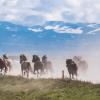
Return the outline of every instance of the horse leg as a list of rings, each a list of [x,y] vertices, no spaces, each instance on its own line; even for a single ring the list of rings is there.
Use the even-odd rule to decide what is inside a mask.
[[[74,71],[72,74],[72,79],[74,79]]]
[[[8,62],[9,73],[11,70],[12,66],[10,62]]]
[[[2,76],[2,70],[1,68],[0,73]]]
[[[22,78],[24,76],[23,69],[22,71]]]
[[[37,74],[35,72],[37,71],[34,69],[33,74]]]
[[[4,70],[4,75],[6,75],[7,71],[7,67],[5,67]],[[2,71],[3,71],[3,70],[2,69]]]
[[[44,71],[42,68],[40,71],[40,76],[46,73]]]
[[[9,67],[9,73],[11,70],[11,64]]]
[[[41,68],[40,70],[40,75],[44,74],[43,73],[43,70]]]
[[[4,70],[4,76],[7,72],[7,65]]]
[[[6,75],[6,70],[4,70],[4,75]]]
[[[70,80],[71,78],[71,74],[69,74]]]
[[[29,78],[29,71],[27,71],[27,78]]]
[[[24,77],[25,75],[25,70],[24,72]]]
[[[39,76],[39,70],[37,70],[37,79]]]
[[[77,79],[77,72],[76,74],[76,81]]]
[[[43,67],[41,70],[41,74],[45,74],[45,69]],[[47,72],[47,69],[46,70]]]
[[[72,79],[74,79],[74,75],[72,73]]]

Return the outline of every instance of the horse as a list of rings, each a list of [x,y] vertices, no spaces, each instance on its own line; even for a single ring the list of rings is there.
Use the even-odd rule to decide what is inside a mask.
[[[48,72],[52,73],[53,69],[52,71],[52,62],[47,60],[47,56],[45,54],[42,58],[42,62],[44,67],[44,71],[45,69],[47,73]]]
[[[38,74],[43,74],[44,73],[44,69],[43,66],[44,68],[42,61],[41,63],[40,59],[38,55],[33,55],[32,61],[34,64],[34,73],[35,75],[37,71],[37,76],[38,78]],[[40,73],[39,71],[40,69]]]
[[[73,59],[74,61],[77,65],[79,70],[84,73],[87,71],[88,67],[88,63],[84,60],[83,61],[82,57],[78,56],[74,56]]]
[[[7,74],[7,68],[5,63],[0,57],[0,68],[1,76],[4,70],[4,76],[6,72]]]
[[[30,62],[28,62],[26,57],[23,53],[21,56],[20,54],[20,61],[21,67],[22,77],[25,76],[26,73],[28,79],[29,76],[29,72],[32,72],[32,70]]]
[[[70,79],[74,79],[74,77],[75,75],[77,79],[77,71],[78,69],[76,63],[71,59],[66,59],[66,67],[67,67],[70,78]]]
[[[7,71],[9,71],[10,72],[12,67],[11,63],[7,56],[4,54],[3,56],[3,60],[6,65]]]

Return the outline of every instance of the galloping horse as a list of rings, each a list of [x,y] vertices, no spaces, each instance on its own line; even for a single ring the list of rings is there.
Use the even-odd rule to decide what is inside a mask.
[[[34,63],[34,74],[36,74],[35,72],[37,72],[37,73],[37,77],[39,73],[40,74],[45,73],[44,72],[43,63],[41,62],[39,57],[37,55],[33,55],[32,62]],[[39,72],[40,69],[40,73]]]
[[[9,71],[10,72],[12,67],[11,63],[6,55],[4,53],[3,58],[3,60],[6,66],[8,72]]]
[[[49,61],[47,60],[47,56],[45,54],[42,58],[42,62],[44,67],[44,70],[46,70],[46,72],[51,72],[51,74],[53,70],[52,69],[52,65],[51,61]]]
[[[29,71],[33,72],[32,71],[32,70],[30,62],[28,62],[26,57],[23,53],[21,56],[20,54],[20,62],[21,66],[22,76],[26,76],[24,75],[27,74],[27,79],[29,76]]]
[[[68,68],[68,72],[69,72],[70,79],[74,79],[74,75],[75,75],[77,79],[77,71],[78,69],[76,63],[71,59],[67,59],[66,62],[66,67]]]
[[[7,73],[7,68],[5,63],[0,57],[0,71],[1,75],[4,70],[4,74]]]

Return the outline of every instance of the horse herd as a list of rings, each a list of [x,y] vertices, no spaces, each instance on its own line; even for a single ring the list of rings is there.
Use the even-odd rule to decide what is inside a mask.
[[[41,58],[37,55],[33,55],[32,58],[31,62],[29,62],[25,54],[21,54],[19,57],[21,69],[22,75],[22,77],[27,76],[27,78],[29,77],[29,73],[31,73],[37,75],[37,78],[39,74],[40,75],[50,72],[51,74],[53,71],[53,66],[51,61],[48,61],[47,56],[45,55]],[[77,78],[78,72],[78,70],[86,71],[88,67],[88,65],[86,61],[85,60],[81,60],[83,59],[79,56],[75,56],[71,59],[66,59],[66,67],[68,71],[70,78],[73,79],[75,75]],[[5,55],[4,54],[2,58],[0,58],[0,71],[2,75],[4,72],[4,75],[9,71],[11,70],[12,66],[10,61],[9,61],[7,56]],[[31,63],[32,62],[34,66],[34,68],[32,68]]]

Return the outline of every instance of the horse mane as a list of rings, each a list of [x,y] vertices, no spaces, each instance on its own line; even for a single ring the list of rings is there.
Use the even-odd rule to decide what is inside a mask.
[[[20,60],[25,61],[27,60],[27,57],[23,54],[21,55],[20,56]]]
[[[45,54],[42,58],[42,62],[44,63],[47,62],[47,56]]]
[[[32,62],[40,61],[40,57],[37,55],[33,55],[33,59]]]
[[[66,62],[67,66],[74,65],[76,66],[76,63],[71,59],[66,59]]]
[[[8,58],[5,53],[3,56],[4,59],[8,59]]]

